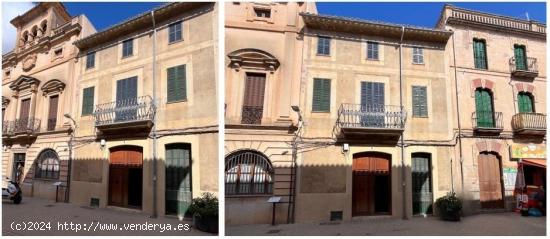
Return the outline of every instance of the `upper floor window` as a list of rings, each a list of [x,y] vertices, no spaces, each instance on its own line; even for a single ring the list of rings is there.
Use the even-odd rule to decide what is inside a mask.
[[[258,8],[254,8],[254,12],[256,16],[256,17],[263,18],[270,18],[271,16],[271,10],[269,9]]]
[[[95,66],[95,52],[91,52],[87,54],[86,59],[86,69],[94,68]]]
[[[226,195],[250,195],[273,194],[273,182],[274,170],[268,158],[262,154],[251,150],[243,150],[231,154],[226,157],[225,168],[225,191]]]
[[[38,157],[36,163],[35,174],[35,178],[48,179],[59,179],[59,159],[57,154],[54,150],[50,149],[45,149],[47,150],[42,151]]]
[[[331,38],[327,37],[318,37],[317,54],[320,55],[330,55],[330,48]]]
[[[476,69],[487,69],[487,61],[486,44],[485,40],[479,39],[474,39],[473,41],[474,61],[474,65]]]
[[[367,59],[372,60],[378,60],[379,58],[379,43],[377,42],[367,42]]]
[[[315,78],[314,81],[313,89],[312,110],[314,112],[330,112],[330,98],[331,90],[330,79],[325,79]]]
[[[475,92],[476,115],[477,127],[491,128],[495,127],[495,118],[493,104],[493,96],[491,91],[487,89],[477,88]]]
[[[10,77],[11,73],[11,71],[10,70],[6,70],[4,74],[6,78],[7,77]]]
[[[424,64],[424,59],[423,48],[417,47],[413,47],[413,63],[416,64]]]
[[[62,51],[63,53],[62,48],[60,48],[54,51],[55,58],[56,57],[61,57],[62,55]]]
[[[122,57],[128,57],[133,55],[133,39],[128,39],[130,40],[123,41],[122,52]]]
[[[182,38],[182,21],[174,23],[170,25],[169,26],[169,43],[180,41]]]
[[[94,87],[88,87],[83,90],[82,112],[82,116],[89,115],[90,115],[93,113],[94,103]]]
[[[413,107],[412,116],[415,117],[428,117],[427,102],[427,90],[426,86],[412,86],[412,101]]]
[[[526,50],[524,45],[519,45],[515,44],[514,47],[514,54],[515,60],[516,70],[527,70],[528,66],[527,61]]]
[[[173,67],[167,69],[167,102],[173,102],[182,101],[187,99],[186,94],[186,65],[181,65]]]

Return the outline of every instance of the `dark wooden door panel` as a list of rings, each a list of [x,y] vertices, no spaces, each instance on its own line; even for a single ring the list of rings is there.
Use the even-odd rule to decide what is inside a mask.
[[[480,193],[480,200],[482,208],[502,208],[504,205],[503,201],[502,188],[502,179],[500,165],[500,161],[496,155],[488,153],[481,153],[478,157],[478,173]]]
[[[50,97],[49,106],[48,118],[47,127],[48,130],[54,130],[57,122],[58,102],[59,98],[57,95],[55,96]]]
[[[391,161],[389,155],[377,153],[368,153],[362,154],[354,155],[352,166],[353,173],[352,190],[352,216],[360,216],[391,213]]]
[[[245,86],[245,90],[243,102],[242,117],[241,124],[261,124],[261,120],[263,115],[263,111],[265,88],[265,83],[266,79],[265,74],[247,73],[246,77]]]
[[[30,99],[25,99],[21,101],[20,115],[20,119],[25,120],[23,119],[28,119],[30,111]]]
[[[143,154],[141,148],[132,146],[123,146],[111,150],[110,155],[109,187],[109,204],[115,206],[141,208],[142,200],[142,174]]]

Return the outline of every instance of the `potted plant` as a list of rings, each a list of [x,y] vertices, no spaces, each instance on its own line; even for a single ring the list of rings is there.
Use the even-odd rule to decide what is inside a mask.
[[[192,199],[192,203],[189,207],[188,211],[193,217],[193,223],[196,228],[202,231],[213,233],[218,233],[218,200],[213,194],[209,193],[203,193],[201,197]]]
[[[460,198],[458,198],[454,192],[451,192],[446,195],[437,199],[435,203],[436,206],[441,219],[449,221],[460,221],[460,215],[462,208],[462,202]]]

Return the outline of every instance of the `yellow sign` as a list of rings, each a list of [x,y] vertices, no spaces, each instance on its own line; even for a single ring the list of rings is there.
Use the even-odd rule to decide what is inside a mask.
[[[546,159],[546,152],[545,145],[525,144],[514,144],[510,146],[511,156],[511,158],[537,158]]]

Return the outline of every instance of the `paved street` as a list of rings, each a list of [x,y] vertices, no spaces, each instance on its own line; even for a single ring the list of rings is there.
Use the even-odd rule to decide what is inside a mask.
[[[21,204],[16,205],[4,200],[2,204],[2,236],[35,235],[95,235],[99,236],[110,235],[153,235],[157,236],[170,235],[176,235],[183,236],[187,235],[202,236],[212,236],[214,235],[199,231],[189,226],[189,230],[184,230],[185,224],[192,225],[191,220],[186,220],[180,221],[175,218],[163,217],[159,217],[155,219],[149,217],[149,215],[139,212],[120,209],[105,209],[82,207],[71,204],[63,203],[57,203],[48,200],[33,198],[24,198]],[[63,225],[67,222],[65,231],[58,223]],[[123,223],[134,223],[134,228],[128,225]],[[104,229],[107,225],[111,226],[111,230]],[[159,225],[163,225],[165,230],[161,233],[162,229]],[[76,231],[78,223],[81,231]],[[48,221],[51,229],[46,228]],[[27,228],[40,229],[44,230],[30,230]],[[170,225],[171,230],[167,230],[167,225]],[[156,229],[153,228],[152,224],[156,224]],[[112,228],[116,223],[117,229]],[[22,230],[25,226],[28,230]],[[176,229],[179,225],[180,229]],[[70,224],[72,222],[72,229]]]
[[[226,235],[259,235],[263,236],[282,235],[298,235],[311,236],[315,235],[324,236],[355,235],[359,236],[390,235],[418,236],[425,235],[451,235],[456,236],[469,235],[502,235],[527,236],[546,235],[546,217],[522,217],[515,213],[510,213],[483,214],[464,217],[461,222],[452,222],[442,221],[435,217],[421,218],[423,217],[415,217],[408,220],[394,219],[385,217],[369,218],[364,218],[341,223],[329,223],[319,224],[307,223],[280,225],[273,226],[269,225],[264,225],[226,226]]]

